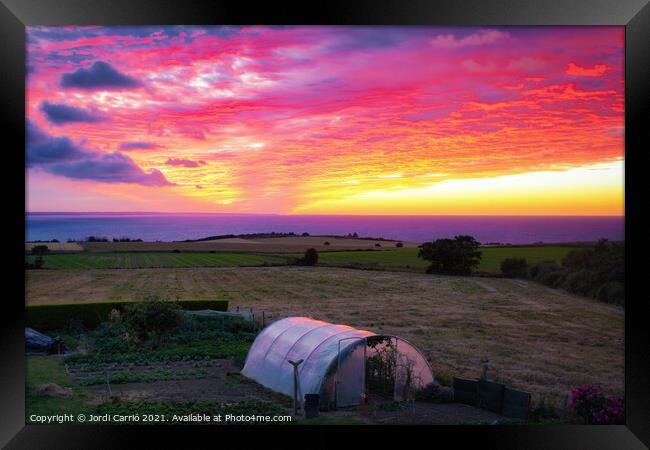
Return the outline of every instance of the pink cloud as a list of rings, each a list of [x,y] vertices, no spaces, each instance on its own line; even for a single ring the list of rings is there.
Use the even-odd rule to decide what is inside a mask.
[[[594,65],[591,69],[577,65],[572,62],[567,65],[566,72],[567,75],[577,76],[596,77],[601,76],[607,72],[609,68],[607,65],[602,64],[598,64]]]
[[[508,34],[509,33],[497,30],[481,30],[477,32],[461,38],[457,38],[454,34],[437,35],[431,40],[431,44],[436,47],[449,48],[454,48],[476,46],[494,43],[508,38]]]

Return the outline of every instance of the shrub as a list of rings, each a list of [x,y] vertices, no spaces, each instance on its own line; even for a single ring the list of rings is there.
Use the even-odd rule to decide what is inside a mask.
[[[545,261],[532,265],[529,270],[529,275],[533,280],[541,281],[541,278],[546,274],[550,272],[555,272],[559,270],[559,267],[555,261]]]
[[[41,256],[46,254],[49,253],[49,249],[47,245],[37,245],[33,247],[32,246],[31,252],[33,255],[37,255]]]
[[[180,312],[180,308],[177,304],[165,301],[152,297],[146,301],[127,305],[124,310],[124,323],[142,342],[151,339],[155,348],[159,345],[162,337],[181,324],[182,320],[182,316]]]
[[[91,348],[94,353],[111,354],[117,354],[126,353],[133,349],[133,344],[128,338],[128,332],[123,324],[116,324],[107,322],[103,322],[90,334],[91,344]]]
[[[611,281],[600,286],[596,294],[596,298],[601,301],[621,306],[624,306],[625,300],[624,283],[616,281]]]
[[[32,263],[26,260],[25,263],[25,269],[42,269],[44,265],[45,262],[42,256],[37,256]]]
[[[326,241],[323,243],[323,245],[328,246],[330,245],[330,242]]]
[[[584,295],[588,295],[594,290],[595,282],[595,274],[593,271],[586,269],[582,269],[568,273],[562,284],[563,288],[572,293]]]
[[[375,247],[381,247],[381,244],[379,243],[375,243]]]
[[[304,237],[307,237],[311,235],[307,232],[306,232],[302,233],[303,238]]]
[[[319,256],[315,248],[310,248],[305,251],[305,255],[302,259],[303,264],[309,266],[313,266],[317,264]]]
[[[178,253],[182,252],[178,249],[175,249],[171,251],[174,253]]]
[[[401,242],[397,242],[396,245],[397,248],[401,248],[403,247],[403,243]]]
[[[570,250],[562,260],[562,266],[569,268],[581,269],[590,268],[592,265],[592,261],[594,253],[593,249],[582,249],[578,250]]]
[[[625,420],[625,405],[623,397],[613,395],[607,396],[601,387],[597,385],[580,385],[571,389],[569,402],[568,406],[572,413],[586,423],[603,425],[608,424],[624,424]]]
[[[415,400],[426,401],[424,402],[442,403],[453,402],[453,389],[434,383],[430,383],[421,389],[417,390],[414,394]]]
[[[578,249],[570,251],[563,259],[561,268],[554,261],[548,261],[531,266],[529,270],[529,277],[551,287],[565,289],[570,292],[625,307],[624,290],[624,242],[611,242],[602,238],[593,248]]]
[[[538,276],[538,279],[541,283],[553,288],[559,288],[562,284],[565,278],[565,272],[559,269],[555,271],[544,272]]]
[[[134,303],[125,301],[116,301],[112,302],[78,303],[71,304],[26,305],[26,325],[37,330],[58,330],[66,328],[72,322],[78,322],[84,327],[90,329],[97,327],[101,322],[106,321],[114,308],[122,312],[126,306]],[[210,309],[220,311],[228,311],[228,300],[182,300],[175,302],[182,308],[188,310],[199,310]]]
[[[502,261],[500,266],[502,274],[507,277],[512,278],[523,278],[527,276],[528,270],[528,265],[526,259],[522,258],[507,258]]]
[[[449,373],[443,372],[438,372],[435,377],[438,384],[448,387],[453,387],[453,375]]]
[[[529,421],[533,422],[556,421],[560,419],[557,408],[550,404],[544,397],[530,410],[529,417]]]

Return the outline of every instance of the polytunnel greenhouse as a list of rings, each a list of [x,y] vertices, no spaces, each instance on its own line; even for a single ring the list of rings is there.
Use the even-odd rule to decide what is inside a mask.
[[[399,400],[412,399],[419,389],[435,382],[432,371],[427,361],[415,347],[405,340],[396,336],[378,335],[372,332],[304,317],[290,317],[272,323],[258,335],[248,354],[242,374],[275,391],[293,396],[294,388],[294,368],[290,362],[303,361],[298,366],[299,393],[301,401],[305,394],[320,394],[321,404],[333,407],[358,406],[364,398]]]

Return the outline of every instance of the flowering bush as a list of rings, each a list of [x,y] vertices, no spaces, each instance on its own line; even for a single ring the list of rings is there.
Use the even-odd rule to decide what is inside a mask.
[[[608,424],[625,424],[625,409],[624,398],[613,395],[607,396],[601,387],[597,385],[581,385],[571,389],[570,393],[569,408],[575,415],[583,419],[586,423],[603,425]]]

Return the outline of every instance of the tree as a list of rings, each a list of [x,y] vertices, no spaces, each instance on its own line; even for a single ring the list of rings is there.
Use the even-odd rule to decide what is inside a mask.
[[[479,265],[481,258],[481,252],[478,251],[479,243],[471,236],[464,235],[454,236],[454,239],[439,239],[435,241],[422,244],[417,256],[432,263],[426,273],[461,274],[469,274]]]
[[[34,256],[35,255],[41,256],[46,254],[49,253],[49,249],[47,245],[37,245],[33,247],[32,246],[31,252]]]
[[[318,257],[319,257],[317,252],[315,248],[310,248],[305,251],[304,259],[303,257],[301,261],[303,265],[312,266],[316,265],[318,261]]]
[[[505,258],[501,263],[500,268],[502,273],[505,277],[514,278],[525,278],[528,273],[528,267],[526,259],[522,258]]]
[[[124,322],[129,327],[142,342],[150,339],[154,347],[159,346],[163,336],[178,326],[182,321],[182,317],[179,306],[175,303],[164,301],[152,296],[145,301],[130,304],[125,307],[124,314]]]

